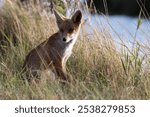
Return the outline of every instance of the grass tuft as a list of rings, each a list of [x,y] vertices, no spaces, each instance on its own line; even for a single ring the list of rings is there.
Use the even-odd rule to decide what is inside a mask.
[[[142,55],[140,51],[145,49],[139,43],[135,44],[133,51],[126,46],[120,45],[122,49],[120,50],[117,49],[114,41],[112,41],[116,39],[111,38],[107,32],[102,33],[96,30],[92,36],[89,36],[85,29],[81,30],[86,33],[80,34],[79,38],[74,48],[73,53],[67,64],[67,68],[68,72],[72,75],[73,81],[65,86],[60,84],[58,80],[52,81],[48,79],[38,84],[34,83],[31,85],[25,84],[21,79],[21,74],[23,62],[26,56],[29,51],[40,43],[47,38],[57,30],[55,21],[53,17],[47,14],[43,15],[39,11],[34,9],[30,11],[25,9],[21,4],[16,1],[6,0],[5,6],[4,6],[2,11],[0,11],[0,67],[0,99],[150,99],[150,69],[149,49],[145,50]],[[46,79],[44,76],[42,79]]]

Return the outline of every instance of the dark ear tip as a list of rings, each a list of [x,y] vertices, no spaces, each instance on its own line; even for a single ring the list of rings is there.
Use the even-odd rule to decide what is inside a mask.
[[[78,17],[78,18],[82,19],[82,12],[79,10],[77,10],[76,13]]]
[[[54,15],[55,14],[57,14],[59,13],[55,10],[53,10]]]
[[[79,10],[78,9],[72,17],[72,21],[75,23],[80,24],[81,22],[82,16],[82,12]]]
[[[81,14],[82,16],[82,14],[81,10],[77,10],[76,13]]]

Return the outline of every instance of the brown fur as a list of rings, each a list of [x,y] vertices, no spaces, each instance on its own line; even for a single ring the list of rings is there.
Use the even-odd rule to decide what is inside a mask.
[[[50,69],[54,72],[55,70],[57,74],[57,75],[61,77],[62,80],[68,80],[68,76],[66,72],[66,63],[72,52],[72,49],[76,41],[80,28],[82,15],[80,11],[78,10],[73,16],[71,19],[69,19],[61,15],[55,11],[54,12],[56,17],[56,21],[58,25],[59,31],[51,36],[51,37],[36,47],[37,48],[32,49],[26,57],[23,67],[25,71],[30,71],[30,73],[28,72],[25,73],[29,74],[31,73],[32,76],[37,76],[39,71]],[[31,75],[29,78],[29,75],[27,79],[29,80],[31,79]]]

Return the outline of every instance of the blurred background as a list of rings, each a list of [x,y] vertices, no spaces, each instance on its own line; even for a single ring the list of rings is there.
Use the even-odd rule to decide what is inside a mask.
[[[96,26],[99,26],[96,24],[101,24],[105,25],[103,29],[106,27],[108,28],[112,35],[117,41],[120,37],[121,38],[129,44],[133,44],[135,40],[146,44],[150,37],[149,33],[150,29],[150,24],[149,20],[150,16],[149,17],[150,9],[150,0],[87,0],[83,2],[87,2],[87,5],[90,10],[91,14],[93,14],[92,17],[93,24]]]
[[[94,12],[94,6],[100,14],[101,13],[112,15],[125,15],[134,16],[138,16],[141,10],[142,10],[143,14],[144,15],[148,17],[149,17],[150,7],[150,0],[87,0],[88,2],[88,6],[90,6],[92,12],[93,10]]]
[[[149,30],[150,32],[150,20],[149,22],[150,15],[149,17],[150,9],[150,0],[17,0],[19,1],[23,4],[25,8],[32,10],[34,8],[30,6],[33,3],[38,6],[40,6],[39,9],[42,14],[52,13],[53,8],[57,9],[57,10],[62,13],[67,15],[65,16],[71,16],[71,14],[75,12],[76,9],[81,9],[84,15],[84,20],[88,21],[87,22],[86,24],[86,28],[90,34],[94,30],[90,28],[92,27],[91,26],[96,28],[97,31],[108,30],[116,42],[120,41],[120,39],[129,43],[128,45],[136,40],[141,42],[143,43],[147,43],[147,42],[150,37]],[[6,0],[0,0],[0,7],[2,7],[5,1]]]

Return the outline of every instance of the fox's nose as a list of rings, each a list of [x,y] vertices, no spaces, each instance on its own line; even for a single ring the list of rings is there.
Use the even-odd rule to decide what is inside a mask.
[[[63,41],[67,42],[65,41],[67,41],[65,37],[64,36]]]

